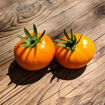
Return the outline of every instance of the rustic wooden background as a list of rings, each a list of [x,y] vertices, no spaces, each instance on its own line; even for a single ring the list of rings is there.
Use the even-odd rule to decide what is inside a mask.
[[[105,105],[105,0],[0,0],[0,105]],[[20,40],[17,38],[17,34],[21,34],[24,35],[23,28],[26,27],[32,32],[32,27],[33,23],[37,25],[39,33],[45,29],[47,34],[53,39],[58,38],[63,35],[63,31],[64,27],[68,32],[71,27],[74,32],[85,34],[91,38],[94,42],[96,46],[96,53],[94,57],[89,64],[85,67],[79,70],[69,70],[62,67],[54,60],[49,66],[42,70],[33,72],[26,71],[19,67],[16,63],[13,52],[15,44]]]

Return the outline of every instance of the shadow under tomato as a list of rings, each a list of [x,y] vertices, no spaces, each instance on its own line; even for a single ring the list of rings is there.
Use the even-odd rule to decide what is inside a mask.
[[[34,83],[38,81],[45,75],[48,73],[49,73],[48,68],[48,67],[45,68],[41,70],[37,71],[29,71],[25,70],[18,65],[15,60],[10,64],[8,71],[8,74],[6,74],[10,77],[11,81],[9,84],[14,83],[17,85],[25,85]]]
[[[51,81],[55,78],[59,79],[57,81],[60,79],[65,80],[72,80],[77,78],[81,75],[82,75],[85,70],[87,66],[87,65],[82,68],[78,69],[68,69],[63,67],[57,63],[55,59],[54,59],[50,66],[51,72],[53,76],[52,77],[50,82],[53,82]]]
[[[8,70],[8,74],[6,74],[10,77],[11,81],[8,85],[12,84],[10,83],[14,83],[17,85],[15,86],[20,85],[25,85],[34,83],[38,81],[42,78],[48,73],[52,73],[52,76],[50,82],[52,82],[54,78],[65,80],[71,80],[75,79],[81,75],[82,75],[86,68],[86,66],[80,69],[78,69],[74,70],[65,68],[60,65],[56,62],[55,57],[54,59],[51,63],[50,65],[43,69],[38,71],[29,71],[25,70],[18,65],[15,60],[11,63]],[[50,66],[50,70],[49,68]]]

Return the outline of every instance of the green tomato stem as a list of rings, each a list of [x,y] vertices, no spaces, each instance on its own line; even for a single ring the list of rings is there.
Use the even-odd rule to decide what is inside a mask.
[[[26,43],[19,45],[22,47],[27,47],[32,48],[33,47],[40,42],[40,41],[44,35],[45,34],[45,30],[44,29],[43,33],[38,37],[37,33],[38,35],[37,30],[37,29],[34,23],[33,26],[33,36],[31,36],[31,35],[27,29],[25,28],[24,27],[24,31],[26,35],[28,38],[23,37],[20,35],[18,35],[19,38],[25,42]]]

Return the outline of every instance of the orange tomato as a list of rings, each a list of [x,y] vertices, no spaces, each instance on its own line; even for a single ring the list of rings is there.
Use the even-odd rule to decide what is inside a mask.
[[[57,45],[58,43],[58,45],[61,44],[61,45],[64,44],[63,46],[56,46],[55,56],[57,61],[58,61],[58,63],[67,68],[72,69],[78,69],[86,65],[93,57],[95,53],[95,46],[93,42],[90,38],[85,35],[80,36],[82,35],[78,33],[75,33],[76,40],[79,42],[75,45],[73,50],[64,46],[65,45],[63,41],[61,42],[58,41]],[[72,34],[73,34],[72,39],[74,38],[75,40],[74,36],[75,35],[71,32],[72,33],[67,35],[70,37],[68,38],[71,38],[71,34]],[[66,36],[65,36],[60,39],[64,40],[68,40]],[[73,48],[73,45],[72,46]]]
[[[17,63],[23,68],[27,70],[39,70],[49,65],[53,58],[55,53],[55,47],[53,42],[48,36],[44,34],[44,35],[33,47],[32,44],[36,41],[38,40],[34,40],[34,42],[30,41],[33,43],[30,43],[29,47],[28,45],[24,45],[25,42],[23,41],[22,40],[17,43],[14,49],[14,53]],[[41,33],[37,33],[37,35],[36,39],[41,36]],[[33,36],[33,33],[30,35]],[[21,40],[23,37],[21,38],[20,36]],[[23,46],[20,45],[24,44],[23,45]],[[26,36],[25,38],[27,39]]]

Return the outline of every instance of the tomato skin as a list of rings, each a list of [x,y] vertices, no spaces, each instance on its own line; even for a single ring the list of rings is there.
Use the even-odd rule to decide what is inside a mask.
[[[35,70],[39,70],[49,65],[53,58],[55,54],[55,47],[53,41],[46,35],[45,34],[37,45],[34,45],[36,46],[32,48],[24,47],[19,46],[23,43],[24,43],[23,41],[19,41],[16,45],[14,49],[14,52],[15,58],[18,64],[23,68],[27,70],[33,71]],[[38,33],[38,37],[39,36],[42,34]]]
[[[74,51],[72,51],[64,47],[56,46],[56,48],[55,55],[56,59],[58,62],[60,64],[64,67],[71,69],[77,69],[81,68],[87,64],[93,57],[95,53],[95,46],[92,40],[88,37],[84,35],[83,34],[80,41],[76,46],[76,47]],[[75,34],[78,41],[79,39],[81,35],[82,34],[76,33]],[[60,39],[62,39],[67,40],[65,36]],[[57,44],[62,44],[62,42],[58,42]],[[70,37],[70,34],[69,35]]]

